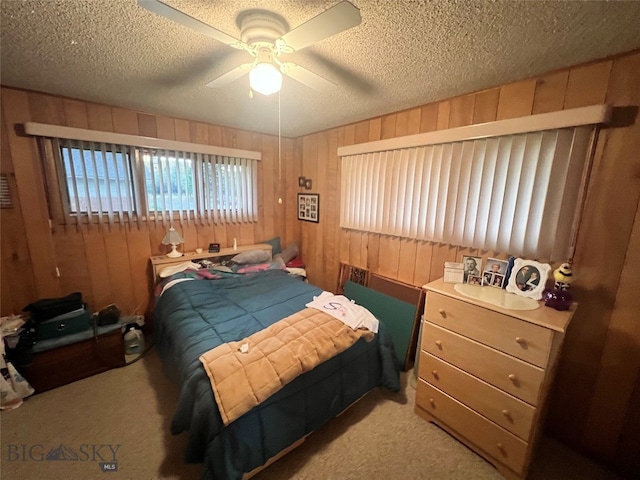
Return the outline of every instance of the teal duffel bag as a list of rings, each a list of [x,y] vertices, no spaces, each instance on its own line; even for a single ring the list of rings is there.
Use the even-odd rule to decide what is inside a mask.
[[[36,325],[36,340],[38,341],[61,337],[67,335],[80,332],[91,328],[91,315],[86,303],[83,307],[41,322]]]

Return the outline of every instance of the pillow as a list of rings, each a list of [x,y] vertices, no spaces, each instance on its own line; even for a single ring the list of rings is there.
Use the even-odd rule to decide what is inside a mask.
[[[166,267],[161,270],[158,275],[161,278],[166,278],[172,275],[189,269],[193,269],[198,270],[200,267],[200,265],[190,261],[186,261],[175,265]]]
[[[261,263],[247,264],[242,264],[232,265],[231,269],[234,273],[241,274],[246,274],[260,272],[270,269],[272,266],[271,262],[259,262]]]
[[[283,250],[281,254],[280,254],[285,264],[297,256],[299,252],[297,244],[294,242],[290,244]]]
[[[261,263],[269,261],[271,257],[270,253],[266,250],[250,250],[245,252],[238,254],[231,259],[232,262],[240,264],[254,264]]]
[[[272,246],[272,254],[274,255],[278,254],[282,252],[281,241],[279,236],[272,238],[272,239],[261,242],[260,243],[268,244]]]
[[[286,265],[283,259],[281,254],[280,253],[273,256],[273,263],[279,267],[281,268],[285,268]]]
[[[279,270],[286,271],[285,266],[280,263],[273,261],[264,262],[253,264],[231,264],[230,268],[233,273],[240,274],[248,274],[265,271],[266,270]]]
[[[286,266],[288,267],[295,268],[305,268],[305,265],[300,255],[298,255],[288,262],[286,262]]]
[[[217,272],[222,272],[233,273],[233,271],[229,266],[223,265],[216,265],[212,267],[212,270],[219,271]]]

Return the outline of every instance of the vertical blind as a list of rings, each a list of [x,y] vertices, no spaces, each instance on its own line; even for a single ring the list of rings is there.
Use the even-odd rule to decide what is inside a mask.
[[[582,126],[491,137],[343,156],[342,161],[340,226],[349,229],[476,248],[549,261],[564,260],[570,257],[576,221],[575,217],[580,205],[584,173],[595,130],[593,125]]]
[[[59,203],[64,211],[63,222],[77,221],[78,217],[84,215],[97,217],[99,222],[131,221],[136,217],[138,222],[145,219],[190,221],[195,220],[218,223],[252,222],[257,220],[257,160],[176,150],[142,148],[122,145],[64,139],[55,139],[52,146],[44,148],[55,157],[57,167],[54,172],[58,179]]]
[[[210,222],[221,223],[253,222],[257,220],[257,160],[206,154],[163,150],[144,150],[140,152],[144,169],[144,175],[146,195],[146,208],[147,216],[177,212],[180,217],[205,219]]]
[[[47,194],[51,213],[57,223],[65,224],[97,221],[101,223],[156,221],[243,222],[256,222],[258,217],[258,163],[262,157],[261,152],[118,133],[28,122],[24,126],[25,133],[38,138],[47,182]]]
[[[106,221],[111,223],[117,218],[123,218],[126,213],[131,219],[135,210],[134,177],[130,162],[134,150],[128,146],[61,139],[54,143],[54,156],[59,159],[57,167],[60,193],[68,214],[77,216],[83,213],[97,215],[100,222]]]

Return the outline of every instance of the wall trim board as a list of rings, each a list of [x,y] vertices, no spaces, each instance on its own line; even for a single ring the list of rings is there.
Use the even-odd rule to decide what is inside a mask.
[[[99,143],[126,145],[148,148],[171,150],[172,151],[199,153],[257,160],[262,160],[262,153],[260,152],[187,142],[155,138],[137,135],[107,132],[31,122],[24,123],[25,132],[29,135],[52,138],[61,138]]]

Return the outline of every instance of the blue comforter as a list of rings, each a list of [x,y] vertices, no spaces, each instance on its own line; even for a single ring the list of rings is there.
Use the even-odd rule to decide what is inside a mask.
[[[399,377],[400,364],[393,349],[393,342],[381,323],[379,333],[372,342],[359,341],[351,348],[297,378],[260,405],[225,428],[220,417],[209,380],[199,360],[200,355],[222,343],[242,339],[304,308],[321,290],[278,269],[250,274],[215,274],[215,278],[204,279],[201,275],[179,274],[167,279],[185,278],[164,291],[156,301],[154,339],[165,368],[181,385],[179,402],[172,421],[172,434],[188,431],[187,462],[204,462],[203,479],[238,479],[296,441],[318,428],[373,388],[380,386],[396,391],[400,388]]]

